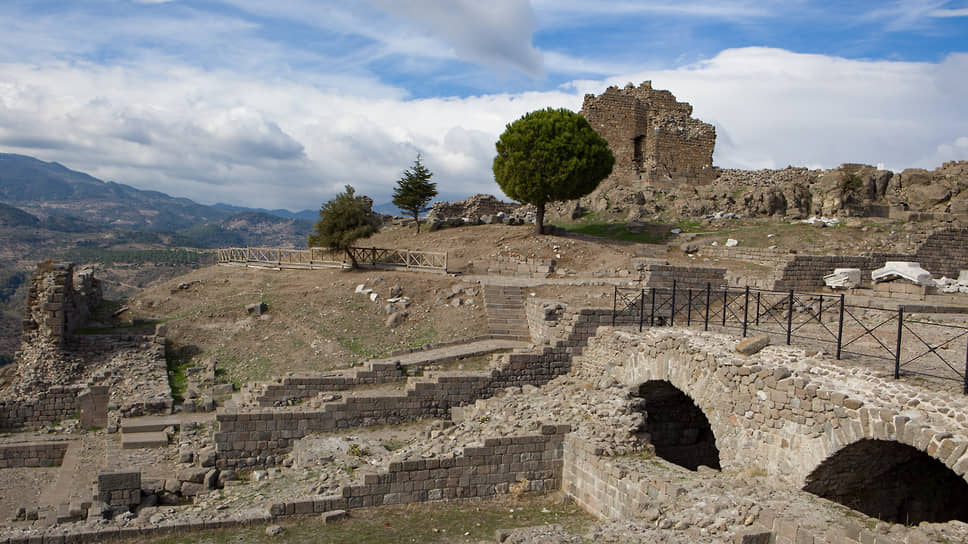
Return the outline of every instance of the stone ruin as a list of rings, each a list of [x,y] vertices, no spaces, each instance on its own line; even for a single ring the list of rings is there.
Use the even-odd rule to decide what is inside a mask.
[[[653,89],[650,81],[645,81],[636,88],[630,83],[624,88],[610,87],[601,95],[586,94],[581,113],[598,133],[606,139],[615,157],[615,162],[611,176],[604,183],[610,185],[632,185],[707,184],[714,180],[717,174],[712,162],[716,134],[713,126],[692,117],[692,106],[684,102],[678,102],[670,91]]]
[[[80,329],[93,324],[92,317],[103,301],[101,282],[89,268],[76,273],[72,263],[43,262],[39,264],[29,287],[24,317],[22,343],[12,366],[15,372],[10,383],[0,389],[0,429],[38,428],[76,415],[89,424],[105,422],[109,404],[123,415],[170,412],[172,404],[166,369],[164,326],[148,334],[139,334],[127,329],[95,334],[77,334]]]
[[[444,227],[497,223],[518,224],[525,222],[526,213],[522,213],[522,206],[516,203],[509,203],[501,201],[492,195],[484,194],[476,194],[464,200],[452,202],[435,201],[425,220],[432,231]]]
[[[23,323],[23,342],[48,342],[55,345],[63,345],[65,340],[72,332],[86,323],[93,312],[101,303],[103,299],[101,281],[95,278],[91,269],[85,268],[77,274],[77,285],[74,281],[75,276],[73,263],[39,263],[27,296],[25,316]]]

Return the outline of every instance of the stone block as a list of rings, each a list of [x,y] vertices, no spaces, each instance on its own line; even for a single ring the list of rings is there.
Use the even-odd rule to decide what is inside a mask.
[[[758,352],[770,344],[770,337],[764,334],[742,340],[736,344],[735,348],[736,352],[746,356],[752,355]]]

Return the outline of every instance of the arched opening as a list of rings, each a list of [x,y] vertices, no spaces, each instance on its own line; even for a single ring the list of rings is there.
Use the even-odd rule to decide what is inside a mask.
[[[719,452],[716,446],[715,438],[707,418],[689,397],[667,381],[654,380],[643,383],[639,388],[638,395],[642,400],[639,407],[646,413],[645,421],[640,432],[654,446],[657,455],[673,463],[694,471],[701,465],[720,470]]]
[[[913,447],[893,441],[873,440],[865,439],[846,446],[820,464],[808,477],[804,490],[885,521],[906,524],[917,524],[923,521],[943,522],[955,519],[968,522],[968,483],[938,460]]]

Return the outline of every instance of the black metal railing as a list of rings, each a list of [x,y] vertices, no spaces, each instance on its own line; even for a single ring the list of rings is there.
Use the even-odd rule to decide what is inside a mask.
[[[744,338],[752,332],[782,337],[788,345],[794,342],[827,345],[840,359],[847,355],[885,361],[892,364],[895,380],[904,375],[916,375],[961,382],[964,395],[968,393],[968,327],[907,317],[903,308],[889,309],[847,303],[844,295],[837,295],[743,288],[715,287],[708,283],[704,288],[680,288],[675,280],[671,288],[651,288],[639,289],[615,287],[613,297],[612,324],[637,325],[639,332],[646,326],[702,326],[705,331],[714,328],[740,331]]]

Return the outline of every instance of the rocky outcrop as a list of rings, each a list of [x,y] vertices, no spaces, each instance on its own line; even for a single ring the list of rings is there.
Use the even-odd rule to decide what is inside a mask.
[[[615,185],[604,182],[594,192],[580,200],[557,204],[549,210],[550,216],[573,219],[588,211],[613,220],[646,221],[672,217],[704,217],[719,213],[748,217],[782,217],[797,219],[813,215],[833,217],[889,217],[902,220],[968,220],[968,161],[952,161],[934,170],[910,169],[897,173],[862,164],[844,164],[834,169],[822,170],[788,167],[784,169],[752,171],[722,168],[713,182],[706,185],[677,185],[661,187],[643,183]]]

